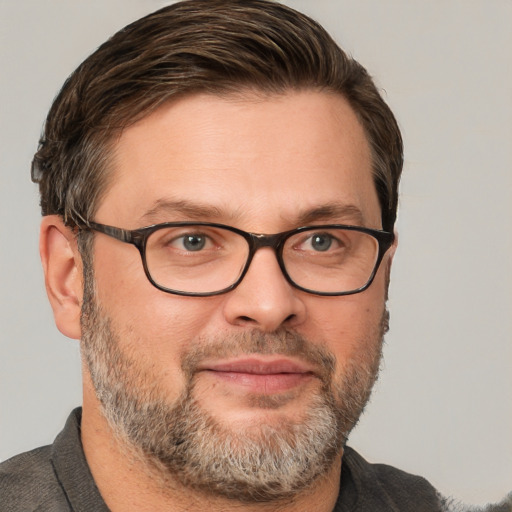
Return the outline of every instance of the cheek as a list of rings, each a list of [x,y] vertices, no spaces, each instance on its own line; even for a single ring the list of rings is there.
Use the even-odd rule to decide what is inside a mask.
[[[94,275],[96,284],[97,300],[109,310],[118,307],[122,309],[128,307],[140,292],[144,294],[148,284],[145,276],[141,259],[135,247],[112,240],[103,235],[98,234],[95,240],[94,261]]]
[[[125,337],[149,349],[153,347],[160,350],[170,346],[179,346],[199,335],[215,309],[215,301],[185,297],[168,294],[154,287],[147,278],[144,272],[140,256],[135,248],[127,247],[125,252],[116,247],[109,247],[110,241],[98,240],[98,246],[95,252],[95,274],[97,301],[114,324],[118,332],[122,332]]]
[[[210,326],[219,306],[212,301],[177,296],[165,293],[150,285],[150,288],[134,289],[132,293],[122,294],[119,289],[107,292],[102,300],[102,305],[110,318],[116,330],[121,336],[120,343],[135,356],[139,355],[148,357],[155,368],[160,367],[166,369],[171,367],[176,368],[181,365],[181,356],[202,337]]]
[[[201,303],[196,299],[179,298],[165,294],[156,290],[157,295],[161,295],[158,300],[154,299],[137,304],[135,312],[129,322],[133,329],[137,331],[148,349],[159,351],[163,353],[171,351],[185,351],[196,339],[201,337],[209,324],[211,316],[215,308]]]
[[[310,328],[306,334],[310,339],[323,343],[334,355],[339,366],[343,366],[348,361],[358,359],[366,353],[370,354],[379,349],[381,341],[382,320],[385,306],[384,292],[370,289],[365,292],[350,296],[320,300],[318,304],[310,307]]]

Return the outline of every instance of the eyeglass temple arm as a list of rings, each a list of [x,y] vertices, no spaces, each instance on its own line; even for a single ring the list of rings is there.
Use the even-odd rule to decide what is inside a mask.
[[[86,226],[93,230],[100,232],[115,239],[128,243],[134,243],[139,238],[134,235],[136,232],[119,228],[112,226],[102,224],[91,221],[89,221]]]

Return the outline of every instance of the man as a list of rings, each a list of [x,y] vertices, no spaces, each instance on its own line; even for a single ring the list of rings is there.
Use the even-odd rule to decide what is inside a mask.
[[[47,290],[59,330],[71,338],[80,339],[83,364],[83,407],[73,412],[54,444],[14,458],[0,466],[0,491],[7,510],[181,511],[218,510],[340,511],[351,510],[439,510],[440,499],[427,481],[387,466],[372,466],[345,444],[367,401],[378,372],[383,336],[387,329],[386,295],[396,239],[393,233],[402,160],[402,140],[395,120],[365,70],[341,51],[318,24],[289,8],[262,0],[237,1],[193,0],[165,8],[126,27],[103,45],[72,74],[52,106],[33,166],[33,179],[39,183],[43,216],[40,246]]]

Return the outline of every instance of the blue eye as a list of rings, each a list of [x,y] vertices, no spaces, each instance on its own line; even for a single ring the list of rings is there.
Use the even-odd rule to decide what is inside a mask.
[[[315,251],[324,252],[330,249],[332,245],[333,239],[331,235],[324,233],[317,233],[311,236],[310,241],[311,246]]]
[[[196,235],[186,235],[181,238],[183,246],[186,250],[192,252],[201,250],[205,247],[206,243],[206,237],[198,234]]]

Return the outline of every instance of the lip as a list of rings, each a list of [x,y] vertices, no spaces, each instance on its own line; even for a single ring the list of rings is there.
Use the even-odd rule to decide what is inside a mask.
[[[268,374],[291,373],[299,374],[310,373],[314,373],[314,369],[312,366],[300,361],[281,356],[250,356],[248,357],[238,358],[223,360],[218,360],[210,362],[207,361],[199,366],[198,370],[208,370],[220,372],[231,372],[255,374]]]
[[[201,365],[198,370],[206,374],[211,378],[225,382],[229,385],[240,386],[247,391],[263,394],[273,394],[288,391],[305,383],[315,376],[315,369],[303,362],[281,357],[263,357],[259,356],[211,362]]]

